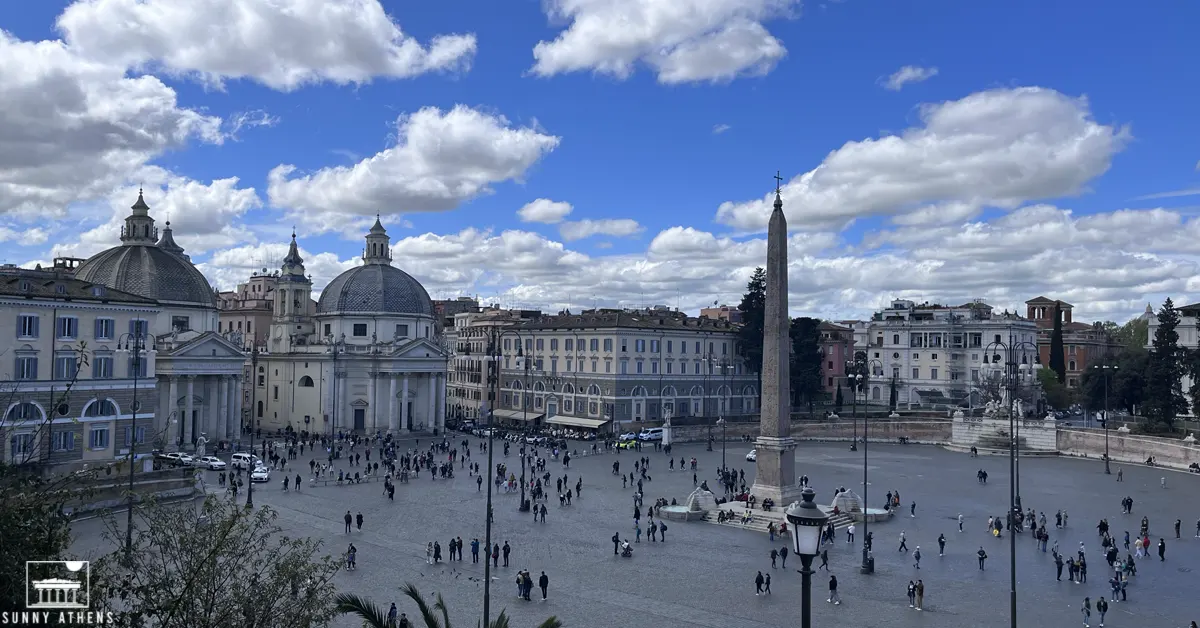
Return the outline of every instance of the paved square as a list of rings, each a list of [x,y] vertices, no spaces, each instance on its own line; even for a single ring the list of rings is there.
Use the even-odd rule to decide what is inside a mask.
[[[546,525],[533,523],[531,515],[517,512],[517,495],[496,493],[493,540],[513,546],[512,567],[494,570],[492,613],[506,608],[517,626],[528,626],[555,614],[569,627],[620,626],[755,628],[798,624],[800,599],[799,561],[792,557],[786,569],[771,570],[767,536],[722,525],[671,523],[665,543],[641,542],[632,560],[613,557],[610,539],[615,531],[632,538],[632,495],[611,472],[612,461],[620,459],[622,471],[631,471],[637,452],[574,458],[568,471],[552,460],[547,466],[553,475],[583,478],[583,496],[567,509],[551,502]],[[927,446],[871,445],[869,501],[878,506],[887,490],[899,490],[905,507],[892,521],[875,526],[877,573],[868,577],[857,574],[861,545],[847,546],[842,535],[829,554],[844,602],[836,607],[825,604],[828,577],[822,572],[814,578],[814,625],[962,627],[1008,625],[1008,539],[995,540],[984,531],[988,516],[1004,513],[1008,495],[1007,458],[977,458]],[[1106,516],[1118,541],[1126,528],[1135,534],[1142,515],[1150,516],[1152,541],[1167,537],[1167,561],[1141,559],[1126,602],[1112,604],[1106,626],[1176,627],[1200,617],[1196,597],[1200,540],[1193,537],[1200,512],[1200,476],[1125,466],[1123,484],[1104,474],[1100,462],[1054,458],[1027,458],[1021,464],[1023,503],[1052,517],[1058,508],[1069,511],[1069,529],[1050,531],[1064,553],[1073,553],[1083,540],[1088,554],[1089,584],[1056,583],[1051,555],[1036,550],[1029,535],[1019,535],[1017,549],[1020,626],[1078,626],[1082,597],[1106,595],[1108,573],[1094,525]],[[462,536],[468,555],[470,540],[484,537],[484,496],[463,470],[454,479],[432,481],[427,474],[398,487],[394,503],[383,497],[381,483],[308,488],[299,493],[281,491],[281,474],[255,489],[256,503],[273,506],[289,533],[321,538],[330,552],[341,553],[351,541],[359,548],[359,569],[336,576],[338,588],[369,596],[385,607],[393,600],[411,616],[415,610],[397,591],[408,580],[430,595],[441,592],[449,602],[455,624],[473,625],[481,613],[483,567],[467,561],[425,565],[424,544]],[[809,475],[822,503],[828,503],[835,487],[861,488],[861,456],[842,444],[799,443],[796,473]],[[646,449],[653,480],[645,486],[647,503],[658,497],[682,499],[692,490],[692,473],[667,470],[666,455]],[[550,576],[550,598],[547,603],[518,601],[513,580],[519,568]],[[722,455],[697,445],[676,446],[673,456],[700,459],[700,480],[712,479]],[[909,578],[925,579],[925,612],[908,609],[904,590]],[[100,547],[98,521],[76,524],[81,553]],[[729,465],[745,470],[750,485],[755,465],[744,460],[748,444],[728,446]],[[911,557],[895,551],[900,530],[906,531],[909,547],[922,546],[922,570],[913,570]],[[772,595],[755,597],[753,580],[758,569],[773,574]],[[365,516],[364,530],[344,535],[342,517],[347,509]],[[974,553],[982,544],[989,555],[986,572],[977,569]],[[1133,515],[1121,515],[1119,501],[1127,494],[1136,500]],[[938,558],[936,539],[941,532],[948,538],[947,556]],[[1174,540],[1172,523],[1183,518],[1183,540]],[[986,486],[976,482],[976,470],[983,468],[991,475]],[[511,457],[495,456],[511,468],[518,462],[515,445]],[[960,511],[966,519],[965,533],[957,533],[955,520]],[[474,461],[487,462],[471,437]],[[915,519],[908,516],[908,503],[918,503]],[[296,462],[306,477],[308,456]],[[344,618],[334,624],[349,627],[357,624]]]

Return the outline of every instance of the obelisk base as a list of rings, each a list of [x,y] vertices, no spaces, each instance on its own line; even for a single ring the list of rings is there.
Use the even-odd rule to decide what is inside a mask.
[[[800,499],[802,489],[797,484],[795,474],[795,441],[791,438],[760,437],[755,441],[756,453],[756,471],[755,482],[750,491],[760,502],[767,497],[773,499],[776,506],[781,509]]]

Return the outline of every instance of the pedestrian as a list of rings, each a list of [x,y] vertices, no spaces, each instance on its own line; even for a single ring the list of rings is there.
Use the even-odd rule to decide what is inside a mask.
[[[776,569],[776,563],[778,555],[778,550],[774,548],[770,552],[771,567]]]
[[[511,548],[508,542],[506,541],[503,547],[503,551],[504,565],[505,567],[509,567],[509,559]]]
[[[855,530],[855,526],[852,522],[847,528],[847,538],[846,542],[852,544],[854,541]],[[1198,531],[1200,531],[1200,522],[1198,522]]]
[[[946,538],[945,540],[944,534],[940,534],[938,538],[939,550],[939,557],[944,556],[944,551],[946,543]]]
[[[500,547],[498,543],[493,545],[492,552],[493,568],[498,567],[499,558],[500,552]]]
[[[958,529],[960,533],[964,531],[963,528],[963,524],[964,520],[963,516],[960,512],[957,517],[958,523]]]
[[[1164,476],[1160,478],[1160,485],[1162,489],[1165,489],[1165,476]]]
[[[987,555],[981,545],[977,553],[978,559],[978,564],[979,570],[985,570],[985,562]]]
[[[910,580],[907,586],[907,595],[909,603],[909,608],[915,608],[916,590],[915,582],[912,580]]]
[[[345,530],[347,534],[351,533],[351,528],[353,517],[348,509],[344,516]]]
[[[1181,523],[1181,519],[1177,519],[1174,524],[1175,538],[1178,539],[1180,538]]]
[[[829,597],[826,601],[840,606],[841,602],[838,592],[838,582],[835,575],[831,575],[829,583]]]
[[[387,616],[387,621],[389,626],[393,626],[397,623],[398,610],[395,603],[392,602],[389,610]]]
[[[1090,628],[1091,607],[1090,598],[1085,597],[1081,607],[1081,612],[1083,616],[1083,623],[1086,628]]]
[[[765,579],[764,586],[766,594],[771,594],[771,587],[770,589],[771,582],[771,577],[770,573],[765,575]]]
[[[356,518],[357,528],[360,532],[362,527],[364,518],[361,512],[358,512]]]
[[[472,555],[473,559],[473,563],[479,563],[479,552],[480,542],[478,538],[474,538],[471,543]]]
[[[920,569],[920,564],[921,556],[920,547],[916,546],[915,550],[913,552],[913,557],[915,562],[913,566],[917,569]]]
[[[765,579],[761,571],[758,571],[754,581],[756,589],[756,596],[761,595],[763,591],[763,586]]]
[[[1108,603],[1102,595],[1096,602],[1096,610],[1099,615],[1099,624],[1100,628],[1103,628],[1104,624],[1105,616],[1108,610]]]
[[[829,571],[828,566],[828,548],[822,550],[821,555],[821,563],[817,570],[823,568],[827,571]]]
[[[540,575],[538,583],[541,591],[543,602],[547,599],[548,586],[549,582],[549,578],[543,570]]]
[[[614,545],[614,555],[617,555],[619,552],[620,540],[619,533],[615,533],[611,539]]]
[[[922,580],[918,579],[915,589],[916,593],[916,610],[920,611],[923,610],[923,602],[924,586]]]
[[[916,506],[917,506],[915,501],[913,501],[910,506],[910,516],[911,518],[915,518],[915,512]]]
[[[1166,548],[1165,539],[1161,538],[1158,546],[1158,554],[1160,558],[1160,562],[1165,562],[1165,554]]]
[[[786,545],[780,549],[780,553],[781,563],[782,568],[786,569],[786,561],[789,551]]]
[[[900,553],[907,552],[906,538],[905,531],[902,530],[899,536],[899,540],[900,542],[898,550]]]
[[[427,564],[433,564],[434,560],[434,553],[433,542],[428,542],[426,550],[426,560]]]

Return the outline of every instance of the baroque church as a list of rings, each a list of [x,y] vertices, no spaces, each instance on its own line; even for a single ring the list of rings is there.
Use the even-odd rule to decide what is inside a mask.
[[[425,288],[409,274],[391,265],[390,239],[378,216],[365,239],[361,264],[340,274],[325,287],[313,310],[311,296],[313,285],[306,272],[294,232],[274,290],[272,324],[252,360],[252,386],[250,408],[256,427],[263,430],[289,429],[328,434],[352,431],[369,435],[444,431],[446,415],[446,382],[449,353],[439,341],[433,304]]]

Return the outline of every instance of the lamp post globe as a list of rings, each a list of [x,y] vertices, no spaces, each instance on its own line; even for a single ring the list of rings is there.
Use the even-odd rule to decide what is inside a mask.
[[[811,593],[813,572],[811,565],[820,548],[821,536],[829,517],[814,503],[815,493],[811,488],[806,488],[801,494],[801,501],[791,504],[784,513],[790,526],[794,553],[799,555],[803,568],[799,571],[802,575],[802,605],[801,628],[811,628]]]

